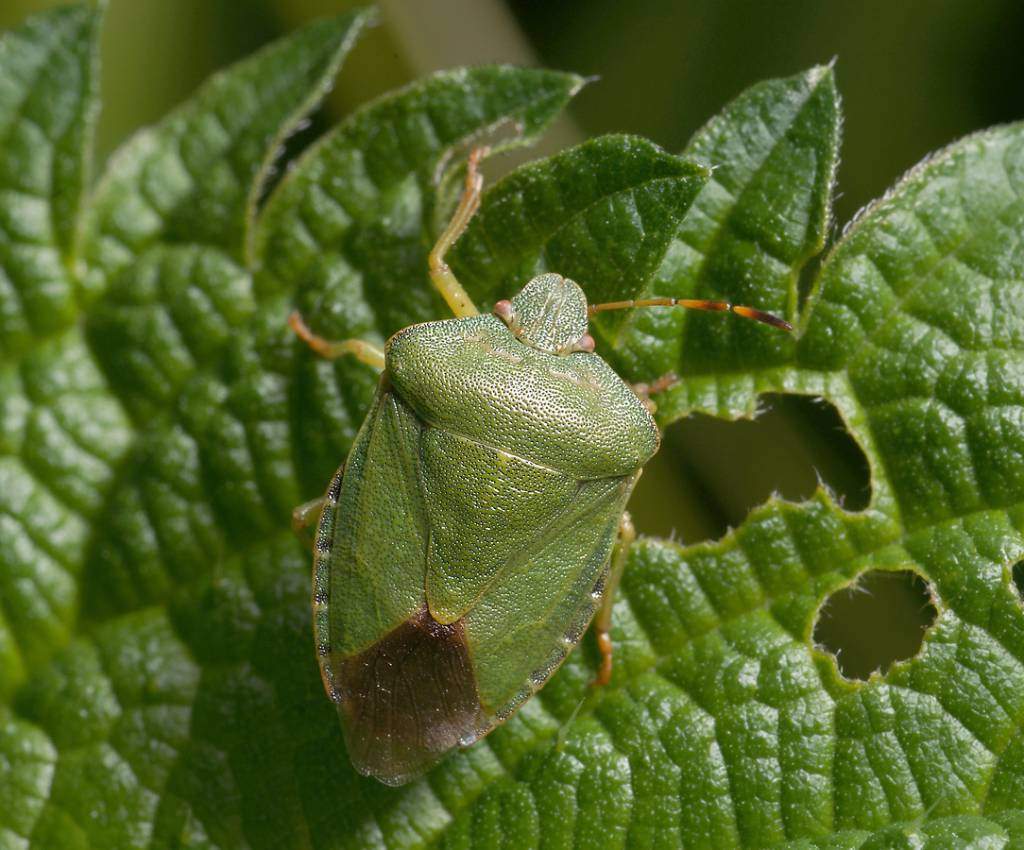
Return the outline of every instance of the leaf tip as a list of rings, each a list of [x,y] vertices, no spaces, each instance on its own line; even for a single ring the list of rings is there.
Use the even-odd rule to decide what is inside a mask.
[[[381,25],[381,15],[379,10],[376,6],[368,5],[366,6],[358,6],[341,15],[337,16],[337,20],[351,21],[355,27],[368,29]]]
[[[584,88],[601,80],[601,76],[597,74],[586,75],[586,76],[570,73],[568,76],[574,79],[575,83],[570,89],[569,93],[570,97],[574,97]]]
[[[379,24],[379,13],[373,6],[360,6],[339,14],[313,19],[301,27],[283,37],[282,42],[293,39],[298,40],[302,38],[304,33],[320,33],[326,43],[336,43],[336,51],[342,53],[347,50],[362,31]]]
[[[804,76],[810,89],[814,89],[821,85],[826,85],[833,88],[835,84],[835,68],[839,57],[835,54],[828,62],[813,66],[804,72]]]

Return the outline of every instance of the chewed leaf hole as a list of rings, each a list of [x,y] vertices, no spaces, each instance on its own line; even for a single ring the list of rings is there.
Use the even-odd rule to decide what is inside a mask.
[[[765,394],[760,397],[761,414],[753,420],[727,421],[704,415],[694,415],[666,429],[661,450],[646,467],[629,506],[638,527],[644,534],[675,536],[687,543],[719,538],[731,527],[737,527],[752,509],[776,494],[792,502],[810,497],[822,481],[848,511],[862,510],[869,504],[871,491],[869,467],[863,451],[847,430],[835,406],[817,397],[788,394]]]
[[[847,678],[865,680],[875,671],[885,673],[894,663],[911,658],[920,650],[925,632],[935,621],[937,614],[927,583],[919,574],[910,570],[892,571],[871,570],[861,575],[855,583],[832,593],[821,607],[813,633],[815,644],[835,655],[840,672]]]
[[[1020,598],[1024,601],[1024,559],[1013,565],[1011,574],[1013,583]]]

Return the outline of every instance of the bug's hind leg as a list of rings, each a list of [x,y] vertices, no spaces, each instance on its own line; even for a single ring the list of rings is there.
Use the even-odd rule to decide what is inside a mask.
[[[288,322],[293,331],[317,354],[327,359],[336,359],[347,354],[351,355],[360,361],[379,370],[383,370],[385,366],[385,354],[383,350],[371,343],[362,340],[354,339],[339,341],[329,341],[313,333],[305,323],[298,311],[290,314]]]
[[[615,595],[627,560],[630,547],[636,537],[636,531],[629,513],[624,512],[620,521],[618,536],[601,605],[594,619],[594,625],[598,646],[601,656],[601,664],[592,685],[597,686],[607,685],[611,680],[613,653],[613,648],[610,636],[611,619]]]
[[[446,253],[462,234],[479,207],[483,181],[479,168],[480,161],[490,150],[486,147],[479,147],[472,150],[469,156],[464,190],[451,220],[429,254],[429,269],[432,282],[444,298],[454,315],[459,318],[478,315],[478,310],[444,259]]]
[[[310,532],[310,528],[316,525],[327,501],[326,497],[319,497],[302,504],[293,509],[291,523],[293,533],[300,539],[305,546],[312,550],[313,546],[313,538]]]

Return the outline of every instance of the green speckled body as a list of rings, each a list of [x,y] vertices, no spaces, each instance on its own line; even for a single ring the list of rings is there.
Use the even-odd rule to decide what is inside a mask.
[[[405,327],[387,342],[385,368],[370,412],[359,432],[344,468],[333,481],[317,532],[314,601],[315,632],[326,688],[338,706],[350,754],[358,769],[391,783],[402,782],[430,766],[454,745],[471,743],[503,720],[546,681],[581,636],[599,604],[619,521],[641,467],[657,450],[660,435],[649,413],[633,392],[597,354],[565,351],[567,341],[586,333],[586,303],[577,285],[552,274],[534,279],[516,299],[517,333],[493,314]]]

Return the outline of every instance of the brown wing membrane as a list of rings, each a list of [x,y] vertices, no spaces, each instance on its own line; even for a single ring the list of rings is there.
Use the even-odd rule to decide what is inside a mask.
[[[446,626],[436,622],[425,608],[363,652],[336,662],[337,681],[342,683],[339,706],[349,755],[359,772],[396,786],[427,770],[455,746],[472,742],[484,726],[476,684],[467,652],[461,620]]]

